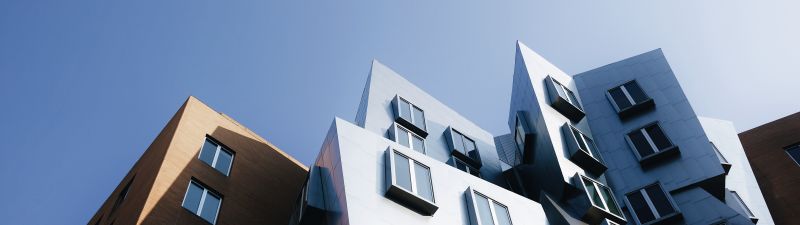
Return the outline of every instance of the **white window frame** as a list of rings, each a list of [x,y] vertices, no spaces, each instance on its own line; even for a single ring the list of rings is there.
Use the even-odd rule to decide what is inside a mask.
[[[409,118],[411,118],[411,121],[407,121],[416,126],[416,121],[420,118],[416,118],[414,111],[415,108],[422,112],[423,114],[422,123],[423,127],[418,127],[423,130],[427,130],[427,122],[425,118],[425,111],[420,107],[419,107],[403,97],[397,96],[398,97],[398,101],[397,105],[398,109],[398,114],[402,119],[402,109],[399,109],[399,108],[401,104],[399,101],[403,101],[407,103],[409,106],[409,111],[410,113]]]
[[[219,213],[223,199],[221,195],[214,192],[204,185],[192,179],[189,183],[187,187],[185,192],[184,197],[181,203],[181,207],[186,208],[182,205],[184,205],[190,188],[194,184],[203,189],[203,191],[201,195],[200,202],[195,214],[196,215],[204,220],[206,219],[201,216],[203,207],[205,206],[205,201],[208,194],[214,195],[219,198],[219,203],[218,203],[214,218],[214,221],[207,221],[214,225],[218,219]]]
[[[592,196],[589,196],[588,190],[584,190],[585,193],[589,198],[590,202],[592,206],[600,209],[610,214],[615,215],[619,217],[624,219],[624,215],[619,215],[612,212],[608,207],[607,200],[602,192],[601,188],[606,188],[612,194],[611,198],[615,198],[614,193],[609,187],[603,184],[598,181],[593,179],[586,176],[580,175],[581,181],[584,185],[584,189],[586,188],[585,182],[587,181],[591,182],[593,187],[600,198],[601,202],[599,203],[604,207],[597,207],[593,202]],[[615,199],[611,199],[615,204],[617,208],[617,211],[623,214],[619,202]]]
[[[510,224],[513,225],[513,219],[511,218],[511,214],[510,209],[507,205],[497,201],[494,199],[480,192],[475,190],[470,187],[468,191],[471,196],[472,202],[469,203],[473,206],[472,207],[475,219],[477,223],[476,225],[487,225],[481,223],[480,214],[477,205],[476,196],[480,196],[485,198],[488,200],[489,208],[493,223],[495,225],[499,224],[497,213],[495,208],[495,204],[497,204],[505,207],[507,215]]]
[[[580,149],[583,151],[587,153],[593,158],[599,161],[599,160],[592,151],[597,146],[590,146],[589,142],[586,141],[587,138],[588,140],[588,136],[575,127],[571,125],[568,125],[573,132],[573,136],[575,136],[574,133],[576,132],[581,135],[575,137],[577,142],[582,142],[584,146],[585,146],[590,149]],[[594,145],[594,141],[592,139],[591,144]],[[580,143],[578,143],[578,147],[580,148]]]
[[[611,99],[618,112],[635,106],[640,103],[635,102],[635,100],[634,100],[625,86],[626,85],[630,83],[635,83],[642,91],[645,95],[646,99],[642,102],[647,102],[647,99],[652,99],[644,91],[641,87],[636,80],[630,80],[620,85],[610,89],[607,91],[610,96],[611,94],[611,90],[618,88],[622,91],[625,97],[629,102],[627,102],[631,105],[625,108],[621,108],[614,98],[612,97]]]
[[[390,149],[391,175],[392,183],[391,185],[395,186],[408,192],[413,194],[419,198],[430,202],[435,204],[435,197],[436,195],[433,186],[433,180],[431,170],[431,168],[423,163],[418,161],[399,151],[395,149]],[[394,159],[395,155],[408,159],[408,163],[410,175],[411,183],[411,190],[407,190],[407,189],[397,184],[397,167],[395,166],[398,162]],[[419,194],[418,189],[416,175],[416,164],[417,164],[428,169],[429,177],[429,182],[431,185],[431,200],[427,199]]]
[[[419,135],[418,135],[409,129],[395,122],[394,125],[394,141],[401,145],[403,145],[399,143],[398,135],[400,135],[398,131],[400,129],[404,130],[407,134],[408,132],[407,139],[408,137],[409,146],[404,146],[416,151],[416,149],[414,149],[414,138],[417,137],[422,140],[422,152],[420,153],[426,154],[427,149],[426,146],[426,139]]]
[[[578,102],[573,102],[569,95],[572,93],[572,95],[575,99],[575,101],[580,101],[577,99],[577,95],[574,94],[571,90],[561,83],[557,81],[553,78],[551,76],[551,79],[557,87],[555,88],[559,88],[563,90],[562,91],[566,96],[561,97],[564,99],[569,103],[581,110],[583,110],[583,109],[582,105]]]
[[[213,139],[208,137],[206,137],[205,141],[209,141],[215,144],[216,144],[216,148],[212,162],[210,165],[211,167],[227,176],[229,176],[232,169],[235,156],[235,154],[231,151],[226,148],[221,144]],[[221,171],[216,167],[217,165],[218,159],[221,151],[228,153],[231,157],[230,163],[226,171],[225,172]],[[201,159],[202,151],[206,149],[201,146],[201,153],[197,155],[199,160],[205,162],[205,161]],[[207,144],[203,141],[203,145]],[[206,164],[208,164],[207,161]]]

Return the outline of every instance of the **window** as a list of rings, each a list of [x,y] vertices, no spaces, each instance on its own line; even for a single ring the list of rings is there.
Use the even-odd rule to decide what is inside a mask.
[[[556,80],[549,76],[545,80],[545,82],[547,87],[548,95],[550,101],[550,105],[571,120],[578,121],[582,119],[585,115],[581,105],[574,92],[573,92],[564,85]]]
[[[613,192],[606,186],[599,182],[584,176],[579,175],[584,189],[592,205],[593,206],[601,210],[607,214],[610,214],[614,216],[613,219],[620,220],[624,220],[619,206],[616,200],[615,200]]]
[[[395,199],[426,215],[432,215],[438,208],[435,204],[431,175],[429,167],[395,150],[390,150],[389,154],[387,154],[389,170],[388,178],[390,178],[389,186],[386,196]]]
[[[671,198],[663,189],[658,182],[627,194],[626,197],[633,215],[639,224],[650,224],[656,221],[661,221],[675,216],[679,214]]]
[[[206,138],[200,154],[199,159],[206,163],[227,176],[229,174],[233,159],[234,156],[232,152],[227,149],[209,138]]]
[[[215,224],[222,200],[221,196],[195,181],[191,179],[183,201],[182,206],[193,213],[199,216],[203,219],[213,224]]]
[[[515,132],[514,136],[516,145],[517,145],[518,150],[524,152],[525,148],[525,137],[526,133],[524,128],[523,125],[523,120],[522,122],[519,116],[516,118],[515,127]]]
[[[658,123],[651,123],[651,124],[628,133],[627,137],[629,142],[632,146],[640,160],[640,163],[646,163],[661,157],[654,157],[660,155],[671,155],[667,153],[678,153],[677,148],[669,139],[661,128]]]
[[[396,123],[395,123],[392,130],[395,141],[402,145],[410,148],[421,153],[425,154],[425,139],[414,133],[410,131],[404,127]]]
[[[468,207],[471,213],[471,217],[472,225],[512,225],[509,211],[506,206],[494,200],[479,192],[473,190],[469,187],[468,192],[468,201],[469,205]]]
[[[413,104],[409,101],[401,97],[396,96],[393,103],[395,110],[395,121],[402,124],[404,126],[423,137],[427,137],[426,127],[426,123],[424,111],[419,107]]]
[[[452,153],[454,156],[461,157],[462,161],[466,162],[470,164],[475,167],[480,167],[481,165],[480,156],[474,140],[464,135],[460,132],[452,128],[448,128],[446,137],[449,137],[449,144],[451,148]]]
[[[758,219],[756,217],[745,203],[740,196],[736,191],[730,190],[731,195],[734,199],[737,205],[742,209],[744,213],[753,223],[757,223]]]
[[[612,101],[615,108],[621,117],[625,117],[633,114],[640,110],[654,106],[653,100],[649,97],[648,97],[635,80],[633,80],[612,89],[608,90],[608,97]]]
[[[562,128],[562,133],[565,140],[567,151],[569,154],[569,159],[577,165],[595,175],[599,175],[606,171],[607,167],[603,163],[599,156],[595,143],[586,135],[573,126],[568,123],[565,123]]]
[[[465,172],[473,175],[477,177],[481,177],[479,169],[477,169],[459,159],[455,157],[453,157],[454,167]]]
[[[800,144],[796,144],[798,145],[795,145],[785,148],[787,153],[793,161],[799,165],[800,165]]]
[[[134,179],[135,179],[135,176],[129,180],[123,188],[118,195],[116,200],[111,210],[112,213],[116,211],[116,210],[124,201],[127,197],[130,190],[130,188]]]

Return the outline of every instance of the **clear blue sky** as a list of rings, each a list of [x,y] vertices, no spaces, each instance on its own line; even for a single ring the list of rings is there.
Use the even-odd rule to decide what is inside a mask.
[[[506,122],[516,39],[522,41],[568,73],[574,74],[657,48],[663,49],[697,114],[733,120],[741,131],[800,110],[796,92],[800,77],[797,66],[800,55],[800,8],[795,2],[735,1],[593,1],[560,3],[492,1],[392,1],[388,3],[337,1],[310,2],[306,1],[265,1],[159,0],[121,1],[0,0],[0,111],[2,146],[0,161],[0,216],[4,224],[85,224],[189,94],[193,95],[242,123],[305,163],[311,164],[335,115],[352,121],[372,58],[378,59],[465,116],[495,134],[507,133]]]

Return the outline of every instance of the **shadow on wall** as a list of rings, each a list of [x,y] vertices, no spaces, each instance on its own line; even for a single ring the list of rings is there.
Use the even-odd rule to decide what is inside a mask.
[[[164,186],[157,184],[151,189],[164,191],[163,195],[155,202],[151,210],[140,218],[141,224],[191,224],[206,225],[210,223],[181,206],[190,181],[194,180],[220,194],[222,198],[216,224],[287,224],[294,207],[295,201],[306,178],[306,169],[293,162],[267,144],[222,127],[218,127],[209,136],[234,152],[234,158],[229,177],[197,158],[206,137],[190,137],[191,144],[202,146],[195,149],[191,160],[179,171],[162,171],[158,176],[175,177],[171,182],[163,182]],[[169,151],[180,151],[179,147],[172,146]],[[169,169],[169,164],[175,162],[165,162],[164,168]],[[165,158],[162,152],[161,159]]]

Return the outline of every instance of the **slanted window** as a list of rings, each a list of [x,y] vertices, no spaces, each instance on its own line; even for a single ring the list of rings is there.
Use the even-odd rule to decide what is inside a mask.
[[[453,157],[454,167],[465,172],[473,175],[477,177],[481,177],[479,169],[477,169],[457,158],[458,157]]]
[[[390,149],[387,155],[388,170],[390,180],[388,189],[386,193],[387,196],[425,215],[432,215],[438,208],[435,204],[430,168],[427,166],[395,150]]]
[[[183,201],[182,206],[196,215],[212,224],[215,224],[219,210],[222,201],[222,197],[201,184],[191,179]]]
[[[666,192],[663,189],[659,183],[653,184],[627,194],[626,196],[628,205],[630,206],[631,212],[638,223],[639,224],[651,224],[657,221],[661,221],[673,218],[680,214],[670,195]]]
[[[473,225],[512,225],[510,214],[507,206],[479,192],[473,190],[470,187],[467,191],[468,207],[471,214],[470,219]]]
[[[745,216],[747,216],[753,223],[757,223],[758,219],[752,212],[742,199],[741,197],[736,191],[730,190],[731,195],[734,199],[736,204],[740,207]]]
[[[652,123],[648,125],[628,133],[627,138],[639,159],[641,164],[647,164],[657,159],[665,156],[679,153],[677,146],[674,145],[667,136],[658,123]]]
[[[654,106],[654,102],[642,89],[634,79],[619,86],[608,90],[608,96],[620,117],[626,117],[634,114],[640,111]]]
[[[459,131],[451,128],[447,128],[446,135],[449,139],[448,138],[449,143],[448,144],[451,149],[453,156],[460,157],[461,160],[470,164],[475,167],[481,167],[481,161],[479,153],[476,144],[474,140],[468,137]]]
[[[225,175],[229,175],[234,155],[232,152],[216,142],[207,137],[201,151],[199,155],[199,159],[206,163]]]
[[[799,165],[800,165],[800,144],[797,144],[786,148],[785,149],[787,153],[793,161]]]
[[[396,96],[393,103],[395,110],[395,121],[401,124],[409,129],[414,132],[423,137],[427,137],[425,114],[423,110],[406,99]]]
[[[600,211],[590,209],[587,213],[598,214],[603,214],[603,217],[614,220],[618,222],[624,222],[624,218],[621,212],[620,207],[615,199],[613,192],[606,185],[582,175],[577,175],[581,182],[582,188],[585,192],[594,209],[600,209]]]
[[[406,128],[396,123],[392,126],[392,135],[396,142],[404,146],[415,150],[416,151],[425,154],[425,139],[418,135],[412,132]]]
[[[585,115],[583,111],[582,107],[575,94],[571,90],[561,83],[552,78],[553,77],[548,76],[545,80],[548,92],[548,96],[550,101],[550,105],[571,120],[578,121],[582,119]]]
[[[118,195],[116,200],[111,210],[111,213],[115,212],[117,209],[126,199],[130,190],[133,180],[134,182],[135,176],[129,180],[123,188]]]
[[[562,128],[562,132],[565,139],[566,145],[569,155],[569,159],[577,165],[591,173],[597,175],[601,174],[608,169],[603,163],[599,156],[596,145],[587,135],[580,131],[575,127],[565,123]]]

